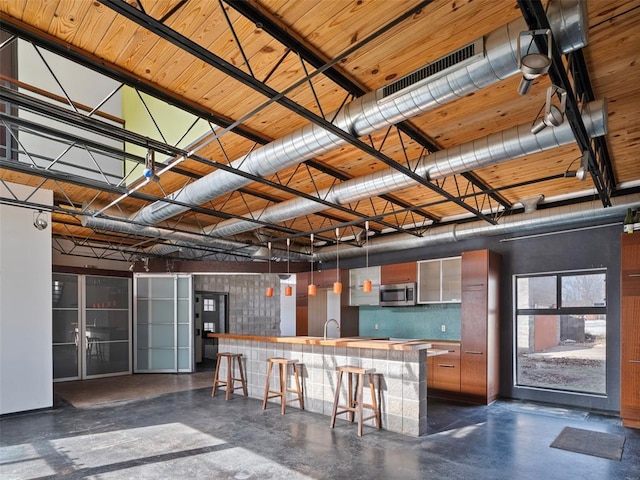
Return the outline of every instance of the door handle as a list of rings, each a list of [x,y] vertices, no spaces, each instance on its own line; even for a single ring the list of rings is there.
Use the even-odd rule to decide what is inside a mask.
[[[640,363],[640,360],[629,360],[629,363]]]
[[[476,351],[466,351],[463,353],[467,354],[476,355],[482,355],[483,353],[484,352]]]
[[[438,364],[438,367],[449,368],[455,368],[455,365],[449,364]]]

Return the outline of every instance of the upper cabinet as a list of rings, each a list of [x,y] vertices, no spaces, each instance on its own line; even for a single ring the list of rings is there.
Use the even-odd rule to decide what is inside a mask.
[[[416,262],[407,262],[398,264],[384,265],[380,267],[380,284],[385,285],[391,284],[414,283],[417,281],[417,277]]]
[[[461,302],[461,257],[453,257],[449,258],[421,261],[417,262],[418,282],[418,290],[417,303],[436,303]]]
[[[378,265],[373,267],[352,269],[350,271],[349,295],[350,293],[349,305],[353,306],[368,305],[379,305],[379,292],[381,273],[381,269]],[[372,284],[371,292],[363,292],[363,281],[370,280]]]

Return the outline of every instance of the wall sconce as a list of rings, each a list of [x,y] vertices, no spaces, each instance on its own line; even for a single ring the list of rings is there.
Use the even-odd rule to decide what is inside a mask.
[[[309,296],[315,296],[317,292],[317,290],[316,286],[313,282],[314,261],[313,258],[313,250],[314,236],[312,233],[310,236],[311,249],[310,274],[310,278],[311,282],[308,286],[308,292],[307,292]]]
[[[333,293],[338,294],[342,294],[342,284],[339,279],[340,274],[339,263],[339,228],[335,228],[336,238],[336,281],[333,285]]]
[[[368,240],[369,222],[365,220],[365,247],[366,263],[367,275],[368,273],[369,264],[368,257]],[[371,293],[372,289],[372,281],[369,279],[364,279],[362,288],[364,293]]]
[[[287,270],[288,278],[290,277],[290,273],[289,269],[290,265],[290,255],[289,251],[290,247],[290,238],[287,238]],[[291,285],[286,285],[284,291],[285,296],[292,296],[292,289]]]
[[[545,106],[545,112],[543,118],[532,126],[531,131],[533,134],[537,134],[548,126],[552,127],[556,127],[562,124],[564,120],[564,116],[566,108],[566,97],[567,95],[566,90],[556,86],[550,86],[547,90],[547,94]],[[560,107],[551,104],[553,93],[557,93],[560,97]]]
[[[271,242],[268,242],[268,257],[269,255],[268,261],[268,265],[269,279],[270,281],[271,273]],[[273,293],[274,293],[273,287],[270,286],[266,288],[266,297],[273,297]]]
[[[33,224],[36,229],[40,231],[41,231],[47,228],[48,224],[46,214],[40,210],[36,213],[35,211],[33,214]]]
[[[523,75],[518,88],[518,92],[521,96],[527,94],[534,79],[543,74],[547,73],[552,63],[552,36],[550,28],[549,29],[533,30],[520,32],[517,40],[518,60],[518,68],[522,71]],[[547,39],[548,51],[547,55],[537,52],[529,53],[529,50],[534,41],[536,35],[546,35]],[[523,57],[520,44],[521,38],[528,34],[531,38],[527,52]]]

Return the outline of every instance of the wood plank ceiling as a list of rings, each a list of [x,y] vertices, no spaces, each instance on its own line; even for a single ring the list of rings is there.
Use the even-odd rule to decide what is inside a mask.
[[[128,219],[142,208],[216,169],[216,164],[242,158],[258,146],[279,138],[311,123],[302,116],[159,35],[157,25],[162,25],[276,92],[283,92],[318,68],[296,45],[288,44],[293,39],[325,63],[342,57],[332,68],[286,93],[286,99],[331,122],[334,111],[361,93],[373,91],[523,16],[516,1],[463,0],[430,2],[371,0],[251,0],[240,6],[263,19],[264,25],[248,17],[235,1],[131,0],[128,5],[150,21],[136,24],[105,2],[81,0],[14,0],[0,2],[2,25],[9,31],[61,48],[137,81],[136,87],[155,89],[185,108],[190,107],[230,123],[243,118],[240,126],[199,148],[197,155],[136,192],[103,213],[110,218]],[[451,177],[433,184],[454,198],[464,197],[469,209],[421,183],[386,195],[297,217],[226,239],[246,244],[263,246],[270,238],[282,251],[284,238],[293,238],[293,250],[307,250],[310,232],[331,243],[336,225],[347,242],[368,219],[377,236],[402,230],[419,236],[439,224],[476,218],[472,212],[482,210],[490,221],[521,210],[521,198],[542,194],[550,206],[568,199],[591,200],[594,194],[594,181],[563,177],[565,172],[580,163],[581,149],[576,143]],[[589,2],[589,44],[582,49],[595,98],[608,100],[608,132],[605,139],[614,176],[605,194],[615,197],[640,186],[640,86],[639,79],[640,9],[635,0],[595,0]],[[521,75],[514,75],[465,97],[412,117],[403,130],[385,129],[359,139],[401,165],[429,154],[426,145],[445,150],[521,124],[532,123],[544,104],[546,89],[552,84],[547,74],[535,80],[528,96],[516,94]],[[313,195],[340,182],[390,168],[379,158],[349,143],[265,177],[266,183],[249,180],[247,185],[158,224],[165,228],[202,233],[227,218],[248,215],[303,194]],[[76,184],[52,173],[49,177],[18,169],[1,168],[1,180],[52,189],[60,208],[53,213],[53,235],[80,243],[89,241],[124,253],[123,258],[144,253],[151,245],[168,241],[81,226],[79,215],[71,215],[69,204],[79,209],[91,199],[91,209],[98,210],[118,198],[126,189],[105,184]],[[203,248],[199,253],[216,259],[241,252]],[[411,10],[416,9],[382,34],[376,33]],[[3,88],[15,85],[17,78],[4,74]],[[491,197],[480,194],[471,197],[484,186],[497,192]],[[272,24],[281,31],[277,37],[269,28]]]

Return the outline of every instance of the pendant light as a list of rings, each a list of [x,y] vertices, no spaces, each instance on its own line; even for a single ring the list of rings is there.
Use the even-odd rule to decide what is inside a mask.
[[[333,293],[338,294],[342,294],[342,284],[339,280],[340,273],[339,266],[339,228],[335,228],[336,236],[336,281],[333,285]]]
[[[271,281],[271,242],[268,242],[268,253],[269,257],[268,261],[269,265],[268,271],[269,269],[269,281]],[[273,287],[269,286],[266,289],[266,297],[273,297],[273,293],[274,293]]]
[[[290,252],[289,254],[290,248],[290,240],[291,239],[287,238],[287,274],[288,274],[287,278],[290,278]],[[292,296],[292,289],[291,285],[287,284],[284,291],[286,297],[287,296]]]
[[[366,262],[367,276],[368,274],[369,263],[368,258],[368,240],[369,222],[365,220],[365,248]],[[362,289],[364,293],[371,293],[372,289],[372,281],[368,278],[363,281]]]
[[[313,260],[313,251],[314,235],[312,234],[310,235],[311,249],[311,259],[310,266],[311,264],[310,273],[310,277],[311,281],[309,285],[308,286],[308,295],[311,296],[315,296],[316,294],[316,286],[313,282],[314,261]]]

